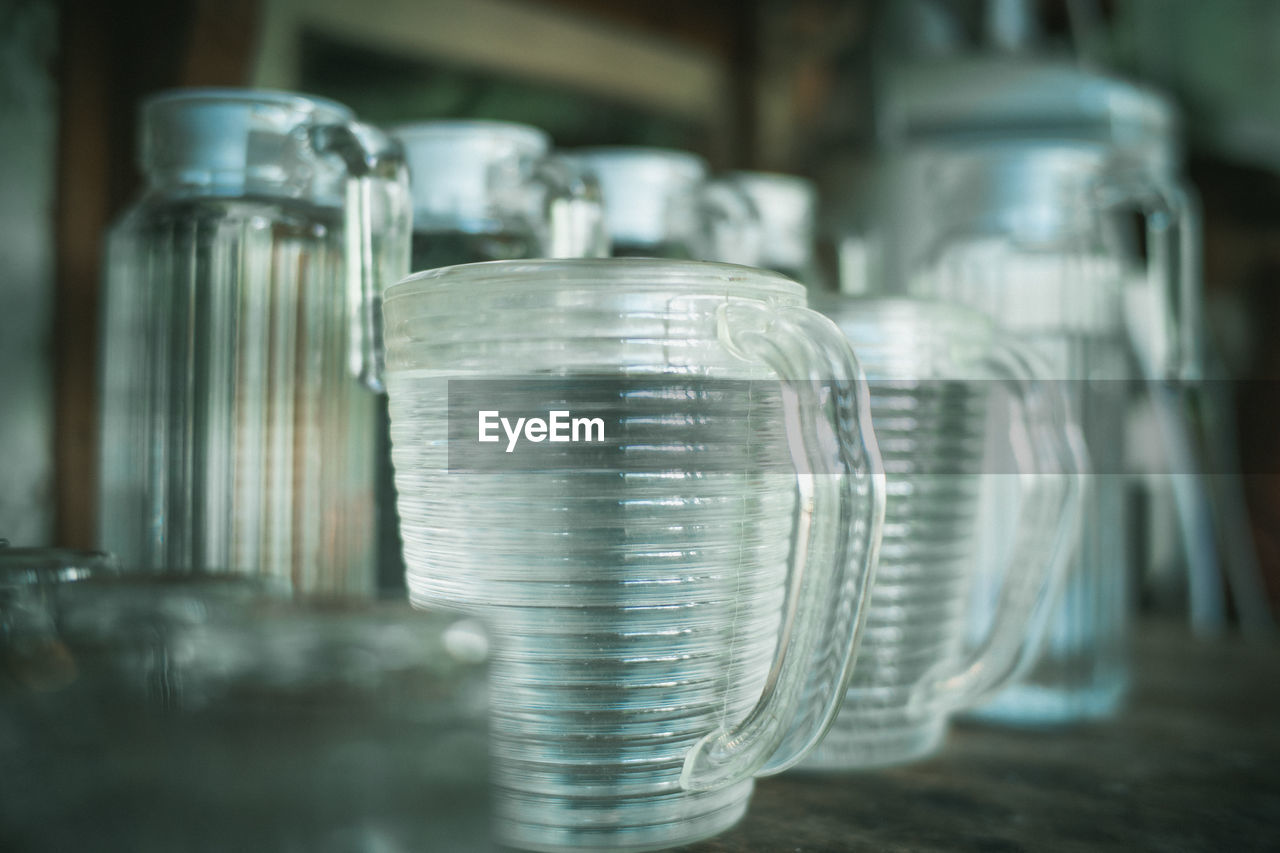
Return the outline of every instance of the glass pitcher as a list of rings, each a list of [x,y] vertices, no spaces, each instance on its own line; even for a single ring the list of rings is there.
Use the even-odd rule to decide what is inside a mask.
[[[726,175],[726,180],[741,190],[750,200],[760,220],[760,248],[758,265],[781,273],[814,289],[822,285],[816,257],[818,196],[812,181],[798,176],[779,173],[740,171]]]
[[[491,696],[500,835],[508,844],[536,850],[657,849],[710,837],[744,814],[755,774],[780,771],[801,759],[827,728],[842,695],[878,545],[885,497],[863,382],[844,337],[824,318],[805,308],[803,286],[771,273],[688,261],[613,259],[479,263],[418,274],[392,287],[385,302],[393,450],[411,601],[473,610],[495,628]],[[599,420],[599,432],[555,438],[555,412]],[[484,418],[505,418],[501,441],[483,443]],[[536,412],[554,420],[535,431],[510,424]]]
[[[914,205],[907,208],[921,217],[919,252],[907,259],[908,290],[976,307],[994,319],[1003,330],[1035,351],[1068,395],[1088,447],[1093,469],[1077,552],[1034,670],[977,711],[980,716],[1025,722],[1049,722],[1107,715],[1118,706],[1127,685],[1126,633],[1130,618],[1130,568],[1126,545],[1127,511],[1124,445],[1126,407],[1135,375],[1125,325],[1124,300],[1128,266],[1118,213],[1137,209],[1153,223],[1176,216],[1176,208],[1162,197],[1158,186],[1140,183],[1135,175],[1114,173],[1106,146],[1093,143],[1037,140],[914,150]],[[997,488],[987,494],[988,532],[998,529],[1010,499]],[[999,548],[988,534],[983,562],[987,572],[999,563]],[[1183,297],[1175,275],[1164,294],[1172,313]],[[990,598],[975,614],[975,627],[990,617]],[[1157,240],[1152,248],[1176,249],[1177,240]]]
[[[543,257],[605,257],[610,253],[598,186],[562,159],[551,155],[548,134],[532,126],[508,122],[473,120],[438,120],[398,125],[389,131],[402,145],[409,165],[414,214],[411,269],[416,271],[478,261]]]
[[[676,150],[636,147],[602,147],[572,150],[563,156],[597,180],[604,199],[606,224],[614,256],[706,260],[757,266],[762,252],[759,215],[749,196],[731,182],[710,179],[706,162],[694,154]]]
[[[849,337],[869,380],[874,427],[886,472],[888,494],[884,538],[858,660],[839,718],[804,766],[815,769],[854,769],[902,763],[928,755],[942,744],[950,712],[975,703],[1006,683],[1015,673],[1025,643],[1035,643],[1035,617],[1060,589],[1079,521],[1083,447],[1056,388],[1044,388],[1022,349],[1003,341],[993,324],[979,313],[953,304],[905,298],[829,298],[815,303]],[[992,476],[1013,480],[1020,498],[1001,533],[1011,543],[998,612],[986,638],[966,654],[966,619],[973,580],[980,483]],[[999,440],[1017,449],[1010,471],[984,471],[984,433],[990,424],[1000,426]],[[995,411],[995,385],[1008,387],[1017,403],[1012,417]]]
[[[297,603],[260,578],[135,575],[107,578],[41,577],[42,596],[35,596],[33,577],[11,578],[0,568],[0,754],[0,765],[23,782],[6,786],[0,809],[6,840],[20,849],[126,851],[306,850],[345,853],[355,850],[491,850],[485,634],[473,619],[412,610],[406,603]]]
[[[142,105],[140,159],[148,188],[109,234],[103,317],[100,542],[131,568],[254,572],[285,579],[301,592],[366,593],[374,587],[374,406],[380,379],[380,288],[403,274],[407,266],[410,213],[404,164],[393,144],[375,129],[355,123],[349,109],[329,101],[281,91],[176,90],[150,99]]]

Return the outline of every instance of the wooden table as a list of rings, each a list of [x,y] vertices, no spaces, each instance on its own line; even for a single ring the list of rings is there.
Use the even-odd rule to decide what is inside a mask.
[[[682,848],[685,853],[836,853],[840,851],[1280,851],[1280,642],[1247,642],[1237,637],[1197,641],[1182,627],[1146,623],[1134,638],[1134,689],[1123,713],[1110,721],[1062,729],[1025,731],[957,724],[942,753],[924,762],[895,769],[844,775],[790,774],[760,781],[748,816],[734,829],[714,840]]]

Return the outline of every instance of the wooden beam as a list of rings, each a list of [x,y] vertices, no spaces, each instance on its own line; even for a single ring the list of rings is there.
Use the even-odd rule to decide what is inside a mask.
[[[95,529],[97,481],[97,393],[96,384],[99,264],[102,253],[102,230],[110,214],[110,163],[119,152],[111,145],[107,130],[110,120],[109,52],[103,11],[83,3],[69,3],[64,14],[60,82],[60,138],[56,224],[57,263],[54,330],[55,418],[55,544],[75,547],[93,547],[96,539]]]
[[[298,87],[300,37],[306,30],[411,58],[426,58],[518,74],[678,115],[705,119],[722,113],[728,88],[724,65],[708,52],[622,26],[558,9],[507,0],[370,0],[355,4],[342,0],[266,0],[253,78],[254,85],[279,88]]]

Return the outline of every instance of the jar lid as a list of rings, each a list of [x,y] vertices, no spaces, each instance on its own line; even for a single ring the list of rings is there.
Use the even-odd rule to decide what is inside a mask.
[[[306,145],[299,145],[299,127],[350,123],[355,117],[349,108],[330,100],[290,92],[251,89],[193,88],[167,91],[146,100],[141,109],[139,158],[142,170],[154,178],[195,186],[220,194],[238,194],[261,188],[286,186],[301,194],[325,170]]]
[[[565,158],[596,178],[600,187],[605,208],[605,220],[612,242],[623,245],[659,245],[674,238],[688,237],[679,231],[693,224],[670,220],[677,213],[682,201],[692,204],[692,194],[707,178],[708,170],[706,162],[695,154],[671,149],[635,147],[601,147],[572,150]]]

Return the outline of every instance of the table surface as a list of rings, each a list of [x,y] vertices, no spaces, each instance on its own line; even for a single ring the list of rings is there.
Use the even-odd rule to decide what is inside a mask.
[[[839,851],[1209,851],[1280,850],[1280,642],[1250,642],[1237,637],[1195,639],[1182,627],[1145,623],[1134,639],[1134,687],[1124,710],[1109,721],[1058,729],[1016,730],[957,724],[942,752],[926,761],[893,769],[847,774],[789,774],[759,781],[748,816],[735,828],[712,840],[682,848],[683,853],[835,853]]]

